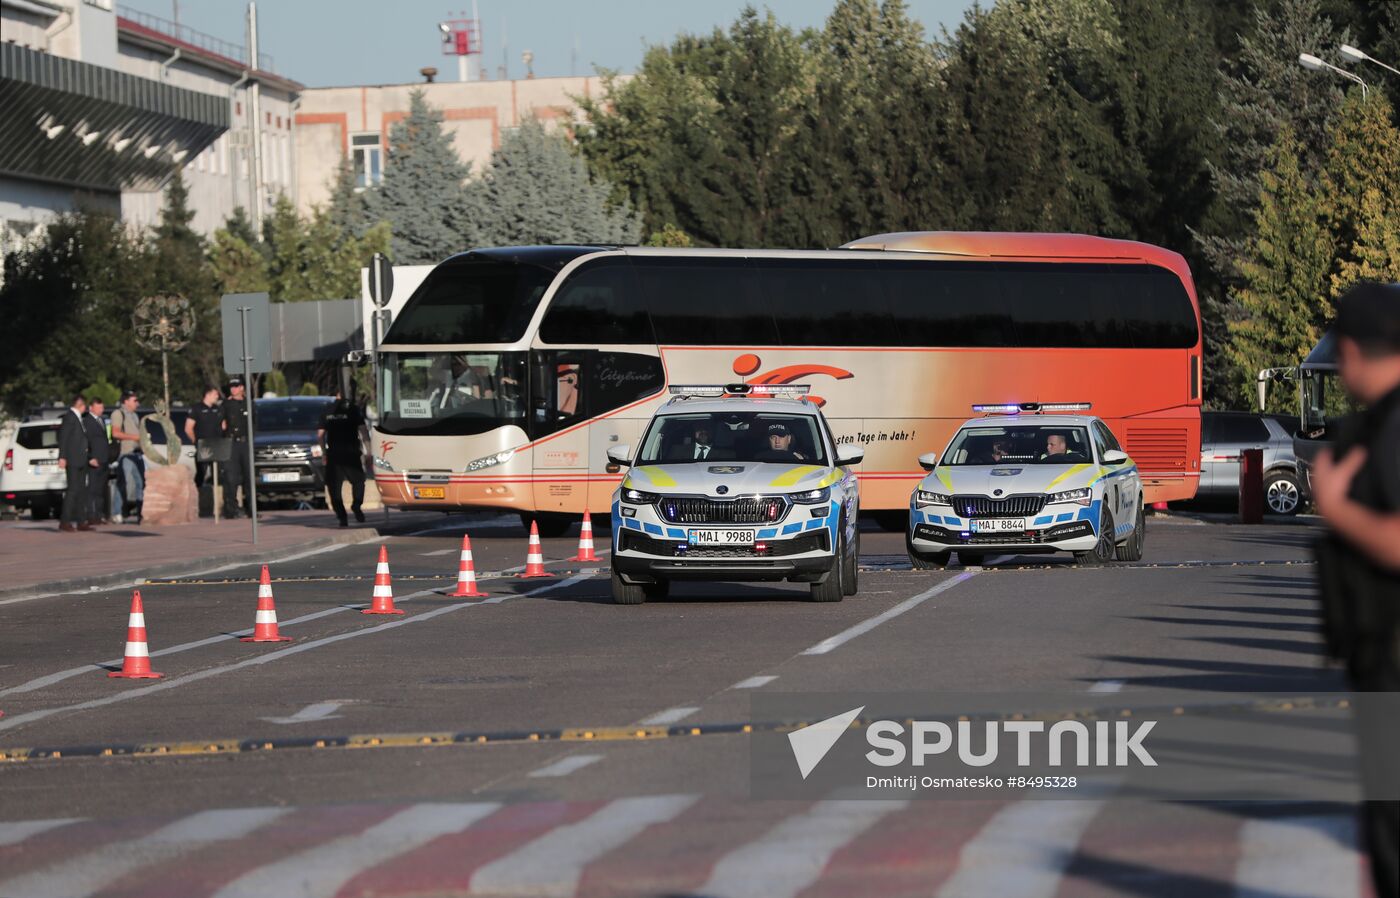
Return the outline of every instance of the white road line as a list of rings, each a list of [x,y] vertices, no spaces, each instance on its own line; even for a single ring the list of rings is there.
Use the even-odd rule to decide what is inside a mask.
[[[730,689],[750,689],[759,688],[768,684],[777,679],[777,676],[762,675],[748,678],[737,683],[730,687]]]
[[[1240,898],[1289,898],[1293,896],[1319,898],[1354,898],[1362,894],[1363,861],[1356,847],[1357,834],[1354,818],[1348,816],[1305,816],[1266,820],[1251,820],[1243,824],[1240,835],[1240,853],[1235,872],[1236,895]]]
[[[663,726],[672,724],[692,715],[700,710],[699,707],[674,707],[652,715],[639,721],[639,725],[646,726]]]
[[[216,893],[216,898],[264,898],[275,895],[281,898],[331,898],[358,874],[417,848],[439,837],[461,831],[499,808],[497,803],[479,802],[456,804],[424,804],[411,807],[355,835],[346,836],[259,868],[234,881]]]
[[[429,557],[446,555],[461,551],[459,547],[453,547],[455,548],[450,548],[432,551],[428,552],[418,553],[420,557]]]
[[[565,898],[574,894],[584,868],[595,859],[629,841],[651,825],[671,820],[698,800],[697,795],[665,795],[617,799],[583,820],[556,828],[508,855],[480,868],[471,879],[471,893],[476,894],[515,894],[546,898]]]
[[[75,898],[91,894],[141,868],[172,860],[212,842],[238,839],[289,812],[290,808],[242,808],[204,811],[181,819],[137,840],[106,845],[93,851],[1,883],[0,894],[22,896],[26,898]]]
[[[289,646],[283,649],[255,656],[233,663],[154,683],[145,687],[112,694],[99,699],[0,717],[0,731],[64,712],[89,710],[167,690],[252,666],[268,663],[312,649],[425,621],[459,610],[497,604],[514,599],[530,597],[572,585],[590,577],[589,573],[580,573],[563,580],[548,584],[518,595],[498,596],[492,598],[443,606],[430,611],[389,621],[380,625],[359,630],[355,630]],[[427,595],[432,591],[424,591],[413,595]]]
[[[0,823],[0,847],[17,844],[35,835],[79,821],[83,818],[60,818],[55,819],[23,821]]]
[[[962,573],[904,601],[882,613],[853,626],[801,652],[800,655],[819,655],[828,653],[849,641],[918,606],[928,599],[938,595],[975,576],[977,572],[970,571]]]
[[[602,759],[603,755],[575,755],[562,759],[532,772],[528,776],[532,778],[563,777],[592,764]]]
[[[795,895],[816,882],[833,854],[888,815],[907,806],[908,800],[824,800],[803,814],[788,818],[764,836],[727,855],[717,863],[708,882],[698,890],[696,894],[723,896],[727,898],[778,898]]]
[[[1094,683],[1088,690],[1091,693],[1118,693],[1123,687],[1125,682],[1118,680],[1102,680]]]
[[[1101,808],[1103,803],[1093,800],[1054,800],[1047,798],[1020,801],[998,812],[961,850],[956,871],[938,893],[939,898],[984,898],[991,895],[1014,895],[1020,898],[1052,898],[1059,888],[1064,871],[1072,859],[1082,834]]]

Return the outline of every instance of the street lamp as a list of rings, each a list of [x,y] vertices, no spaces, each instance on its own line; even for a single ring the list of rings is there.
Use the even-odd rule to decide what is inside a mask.
[[[1357,62],[1368,61],[1383,68],[1400,77],[1400,70],[1379,61],[1357,48],[1349,45],[1342,45],[1340,48],[1341,55],[1350,61]]]
[[[1365,81],[1353,73],[1332,65],[1316,56],[1302,52],[1298,58],[1299,63],[1306,69],[1313,71],[1328,70],[1361,85],[1363,93],[1363,101],[1367,98],[1368,87]]]

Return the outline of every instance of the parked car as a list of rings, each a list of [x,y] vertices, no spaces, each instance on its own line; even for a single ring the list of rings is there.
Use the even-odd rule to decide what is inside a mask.
[[[260,499],[285,499],[321,505],[325,500],[324,458],[317,434],[321,420],[334,404],[333,397],[298,397],[256,399],[254,408],[256,479]]]
[[[1198,497],[1238,497],[1242,450],[1255,448],[1263,450],[1264,490],[1267,510],[1275,514],[1290,515],[1298,513],[1303,502],[1298,462],[1293,450],[1292,430],[1297,427],[1297,418],[1281,415],[1266,415],[1244,412],[1203,412],[1202,417],[1201,471]]]
[[[28,509],[35,520],[45,520],[57,514],[61,507],[66,480],[58,461],[58,436],[61,423],[59,418],[53,417],[19,423],[4,450],[3,465],[0,469],[0,505],[4,510],[17,512]]]

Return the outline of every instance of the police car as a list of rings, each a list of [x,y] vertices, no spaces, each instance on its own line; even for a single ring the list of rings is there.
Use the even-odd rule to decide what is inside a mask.
[[[1103,564],[1113,560],[1136,561],[1142,557],[1145,534],[1142,482],[1136,466],[1101,419],[1091,415],[1054,413],[1089,410],[1089,403],[974,405],[973,411],[988,415],[964,422],[941,457],[931,453],[920,457],[920,465],[928,472],[911,497],[907,550],[916,570],[945,565],[955,550],[963,564],[979,564],[985,555],[1071,551],[1079,564]]]
[[[651,419],[637,447],[617,446],[607,452],[611,462],[631,467],[612,500],[612,595],[617,604],[637,604],[667,595],[672,580],[749,581],[785,580],[809,583],[812,601],[835,602],[856,593],[859,544],[857,481],[850,467],[863,460],[863,448],[836,443],[819,408],[806,400],[806,386],[724,385],[671,386],[672,397]]]

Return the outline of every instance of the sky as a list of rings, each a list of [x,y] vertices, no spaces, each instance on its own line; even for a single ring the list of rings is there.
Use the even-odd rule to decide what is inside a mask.
[[[261,54],[273,56],[275,72],[311,87],[417,82],[420,67],[436,66],[441,80],[457,80],[457,59],[442,56],[437,23],[451,18],[472,18],[470,0],[260,0],[257,6]],[[504,61],[510,78],[524,77],[523,51],[532,51],[535,77],[593,74],[597,66],[627,72],[635,70],[647,45],[669,42],[678,32],[703,33],[733,22],[748,0],[592,0],[476,0],[483,36],[482,62],[493,80]],[[118,0],[118,5],[170,20],[177,14],[181,24],[236,44],[245,44],[247,0]],[[927,34],[936,36],[942,26],[954,30],[973,0],[907,0],[911,14],[923,23]],[[770,0],[754,4],[772,10],[779,20],[796,28],[821,25],[835,0]]]

